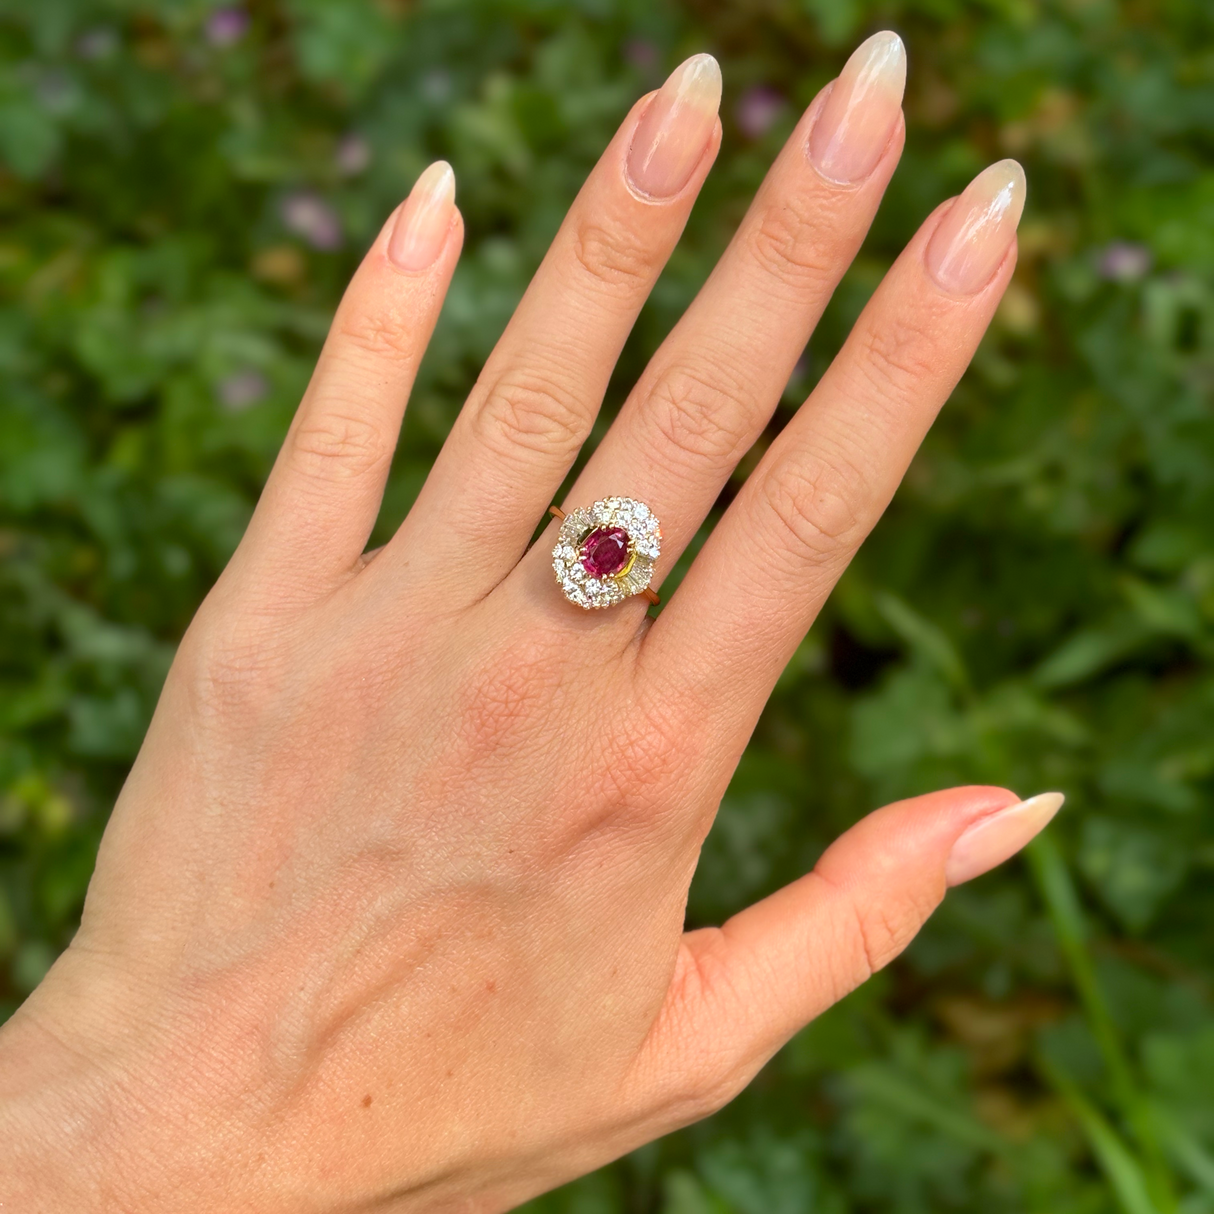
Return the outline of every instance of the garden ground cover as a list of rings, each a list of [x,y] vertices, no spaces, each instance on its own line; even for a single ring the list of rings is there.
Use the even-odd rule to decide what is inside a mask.
[[[398,522],[575,191],[631,102],[690,52],[712,50],[725,71],[724,147],[681,245],[623,355],[605,418],[705,277],[798,114],[868,32],[896,28],[908,44],[907,151],[872,233],[799,365],[760,451],[813,386],[882,273],[922,218],[990,160],[1016,155],[1030,179],[1018,270],[990,333],[887,513],[781,680],[723,805],[691,894],[689,922],[714,922],[805,870],[832,837],[878,803],[959,782],[1066,791],[1069,806],[1027,857],[953,894],[903,959],[797,1036],[730,1109],[534,1204],[536,1214],[1013,1214],[1211,1214],[1214,1204],[1214,11],[1205,0],[576,0],[257,0],[246,8],[173,0],[0,0],[0,1017],[12,1011],[71,937],[108,809],[135,753],[178,638],[238,539],[306,379],[341,288],[380,224],[432,158],[455,165],[467,247],[410,408],[376,543]]]

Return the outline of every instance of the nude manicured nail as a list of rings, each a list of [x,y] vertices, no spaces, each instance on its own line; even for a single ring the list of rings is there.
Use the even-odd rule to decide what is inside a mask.
[[[455,196],[455,178],[451,167],[446,161],[436,161],[420,175],[399,213],[388,243],[388,256],[400,269],[414,272],[426,269],[436,260],[445,244],[450,228]]]
[[[1064,794],[1057,792],[1047,792],[1004,808],[972,824],[956,841],[946,864],[947,885],[955,886],[981,875],[1013,856],[1035,837],[1054,817],[1065,801]]]
[[[810,160],[821,175],[838,183],[850,184],[860,182],[870,174],[880,160],[898,121],[906,78],[906,54],[899,35],[887,31],[871,36],[855,50],[834,83],[810,134],[808,145]]]
[[[666,198],[675,195],[686,185],[703,155],[717,120],[722,88],[721,72],[716,60],[709,54],[698,54],[687,60],[675,70],[652,100],[637,126],[628,155],[627,175],[635,190],[654,198]]]
[[[1008,159],[989,166],[972,181],[941,220],[927,247],[925,258],[928,272],[945,291],[962,295],[974,295],[987,284],[1004,258],[1012,241],[1023,210],[1026,196],[1025,172],[1016,161]]]

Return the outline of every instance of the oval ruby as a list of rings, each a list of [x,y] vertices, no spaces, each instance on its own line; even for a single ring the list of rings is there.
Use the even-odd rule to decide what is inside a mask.
[[[600,527],[589,533],[582,546],[580,556],[581,562],[587,573],[596,578],[603,578],[615,575],[627,565],[629,558],[629,538],[626,531],[619,527]]]

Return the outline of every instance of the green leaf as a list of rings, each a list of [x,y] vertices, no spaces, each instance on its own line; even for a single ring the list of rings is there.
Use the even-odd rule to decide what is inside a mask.
[[[1160,832],[1094,815],[1085,817],[1079,863],[1084,874],[1099,890],[1105,903],[1135,932],[1141,932],[1153,917],[1163,900],[1179,888],[1185,877],[1189,859],[1184,842]]]
[[[1052,1076],[1055,1085],[1081,1125],[1094,1156],[1106,1176],[1124,1214],[1166,1214],[1152,1199],[1146,1175],[1133,1153],[1109,1122],[1081,1092],[1061,1074],[1054,1072]]]
[[[969,689],[969,679],[959,652],[941,628],[917,612],[896,596],[888,593],[878,593],[874,599],[877,609],[893,630],[909,647],[914,656],[940,673],[955,691],[963,692]]]
[[[35,179],[46,171],[59,153],[61,145],[60,130],[52,117],[39,108],[35,101],[24,97],[0,102],[0,159],[20,178]]]

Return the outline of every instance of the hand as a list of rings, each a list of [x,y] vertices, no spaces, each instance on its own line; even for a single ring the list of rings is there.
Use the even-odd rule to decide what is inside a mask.
[[[585,186],[470,397],[410,515],[383,551],[365,556],[407,396],[461,248],[451,169],[433,165],[380,235],[352,282],[246,537],[184,638],[149,733],[105,834],[79,935],[0,1037],[0,1134],[7,1143],[6,1209],[96,1211],[502,1210],[715,1109],[735,1095],[791,1034],[897,954],[951,885],[1003,861],[1045,824],[1061,797],[1022,802],[1001,788],[958,788],[883,808],[841,837],[806,877],[715,929],[683,933],[684,904],[702,840],[772,686],[847,563],[888,502],[924,433],[965,367],[1012,273],[1025,182],[1014,162],[996,164],[930,217],[886,277],[813,395],[768,450],[656,620],[639,597],[602,612],[567,603],[550,568],[556,524],[528,551],[530,537],[586,440],[625,336],[676,241],[718,146],[719,70],[698,55],[634,108]],[[569,495],[568,508],[618,493],[647,501],[664,525],[655,587],[694,535],[739,459],[762,432],[815,323],[864,236],[901,151],[902,46],[888,33],[869,40],[804,115],[707,285],[656,355]]]

